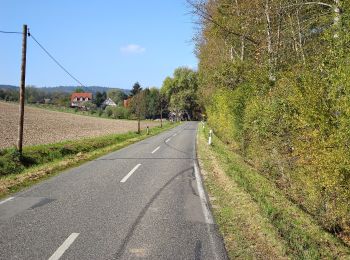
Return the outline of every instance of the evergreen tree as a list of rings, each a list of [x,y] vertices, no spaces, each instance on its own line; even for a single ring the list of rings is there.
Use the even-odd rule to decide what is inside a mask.
[[[134,96],[138,94],[142,89],[142,88],[138,82],[136,82],[133,86],[132,90],[131,91],[131,95],[129,96]]]
[[[96,92],[96,95],[94,101],[94,105],[95,103],[97,107],[100,107],[105,100],[106,100],[107,96],[106,92],[100,93],[102,92]]]

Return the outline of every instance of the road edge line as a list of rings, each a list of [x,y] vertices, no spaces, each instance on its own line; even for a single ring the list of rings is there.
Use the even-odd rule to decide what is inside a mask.
[[[212,215],[209,206],[204,189],[201,177],[199,173],[199,169],[197,161],[195,159],[194,164],[194,171],[197,184],[198,193],[201,203],[203,213],[207,224],[214,224],[213,216]]]
[[[5,203],[14,199],[14,197],[10,197],[6,199],[5,199],[1,201],[0,200],[0,205],[4,204]]]

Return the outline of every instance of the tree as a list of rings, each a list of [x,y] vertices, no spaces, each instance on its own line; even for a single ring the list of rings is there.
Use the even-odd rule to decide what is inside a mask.
[[[26,89],[25,95],[25,99],[27,103],[33,103],[40,102],[41,97],[40,93],[37,88],[36,88],[32,86],[27,86]]]
[[[181,113],[187,114],[189,119],[193,118],[197,111],[199,107],[197,100],[198,81],[197,76],[197,72],[193,70],[186,67],[180,67],[174,70],[173,78],[168,77],[164,80],[161,92],[166,97],[169,102],[169,109],[177,115]]]
[[[168,100],[165,94],[164,94],[160,92],[159,97],[159,101],[160,117],[160,121],[161,125],[160,125],[162,129],[163,123],[163,114],[165,109],[167,108],[168,104]]]
[[[200,24],[196,40],[196,53],[199,61],[197,78],[199,82],[195,100],[204,107],[208,122],[219,137],[246,156],[260,172],[273,180],[295,201],[316,217],[319,222],[330,231],[339,230],[350,230],[349,206],[350,194],[348,190],[349,178],[345,177],[347,185],[342,181],[350,164],[349,139],[350,109],[350,85],[348,79],[350,68],[348,60],[350,49],[350,1],[336,0],[309,1],[305,0],[253,0],[249,1],[227,0],[188,0]],[[194,96],[182,90],[175,78],[183,78],[176,75],[163,83],[164,91],[170,99],[170,107],[177,111],[188,106]],[[185,100],[183,103],[176,100]]]
[[[183,92],[179,92],[172,95],[171,95],[169,104],[169,108],[175,115],[176,122],[180,120],[180,115],[184,114],[184,112],[186,109],[185,98],[184,100]]]
[[[97,107],[100,107],[105,100],[107,99],[107,95],[106,92],[100,93],[102,92],[96,92],[95,98],[94,101],[94,105],[95,103]]]
[[[18,90],[10,89],[0,89],[0,99],[7,101],[18,101],[19,95],[19,94]]]
[[[146,98],[145,91],[139,91],[137,94],[132,97],[130,106],[131,112],[135,114],[137,118],[138,122],[138,128],[137,133],[141,134],[140,122],[141,118],[144,118],[147,110]]]
[[[75,89],[75,93],[84,93],[85,92],[83,87],[78,87]]]
[[[115,90],[111,90],[107,92],[108,99],[109,98],[111,98],[118,106],[122,106],[123,105],[123,101],[127,98],[127,95],[122,91],[117,89]]]
[[[134,96],[138,94],[142,89],[142,88],[138,82],[136,82],[133,86],[132,90],[131,91],[131,95],[129,96]]]
[[[164,79],[163,84],[161,88],[160,92],[168,98],[170,97],[173,92],[174,82],[173,83],[173,78],[172,78],[168,76]]]
[[[83,104],[86,109],[87,110],[96,112],[97,111],[93,111],[97,108],[97,105],[91,101],[84,101],[84,102]]]
[[[160,99],[160,93],[158,88],[153,87],[148,90],[150,91],[146,91],[146,95],[147,111],[147,118],[150,118],[155,119],[159,114],[159,108],[160,102],[159,97]]]
[[[62,93],[55,93],[53,97],[51,98],[53,98],[52,103],[59,106],[68,107],[70,106],[70,96],[68,94]]]

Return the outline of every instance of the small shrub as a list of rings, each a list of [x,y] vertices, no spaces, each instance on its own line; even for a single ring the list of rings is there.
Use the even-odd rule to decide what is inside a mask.
[[[106,108],[104,112],[107,116],[108,117],[112,117],[113,113],[113,108],[109,106],[107,107]]]
[[[0,176],[3,176],[9,174],[13,174],[21,172],[24,168],[24,166],[21,161],[20,155],[17,149],[13,148],[6,150],[5,155],[4,155],[0,157]]]

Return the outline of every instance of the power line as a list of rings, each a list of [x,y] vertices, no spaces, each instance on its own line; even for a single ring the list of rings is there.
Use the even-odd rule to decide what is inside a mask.
[[[33,35],[33,34],[28,31],[28,36],[32,38],[38,45],[52,60],[65,72],[75,81],[81,86],[84,87],[84,85],[75,77],[62,65],[44,48],[42,44],[40,44],[37,40]]]
[[[0,30],[0,33],[9,34],[22,34],[22,32],[8,31],[4,31]]]

